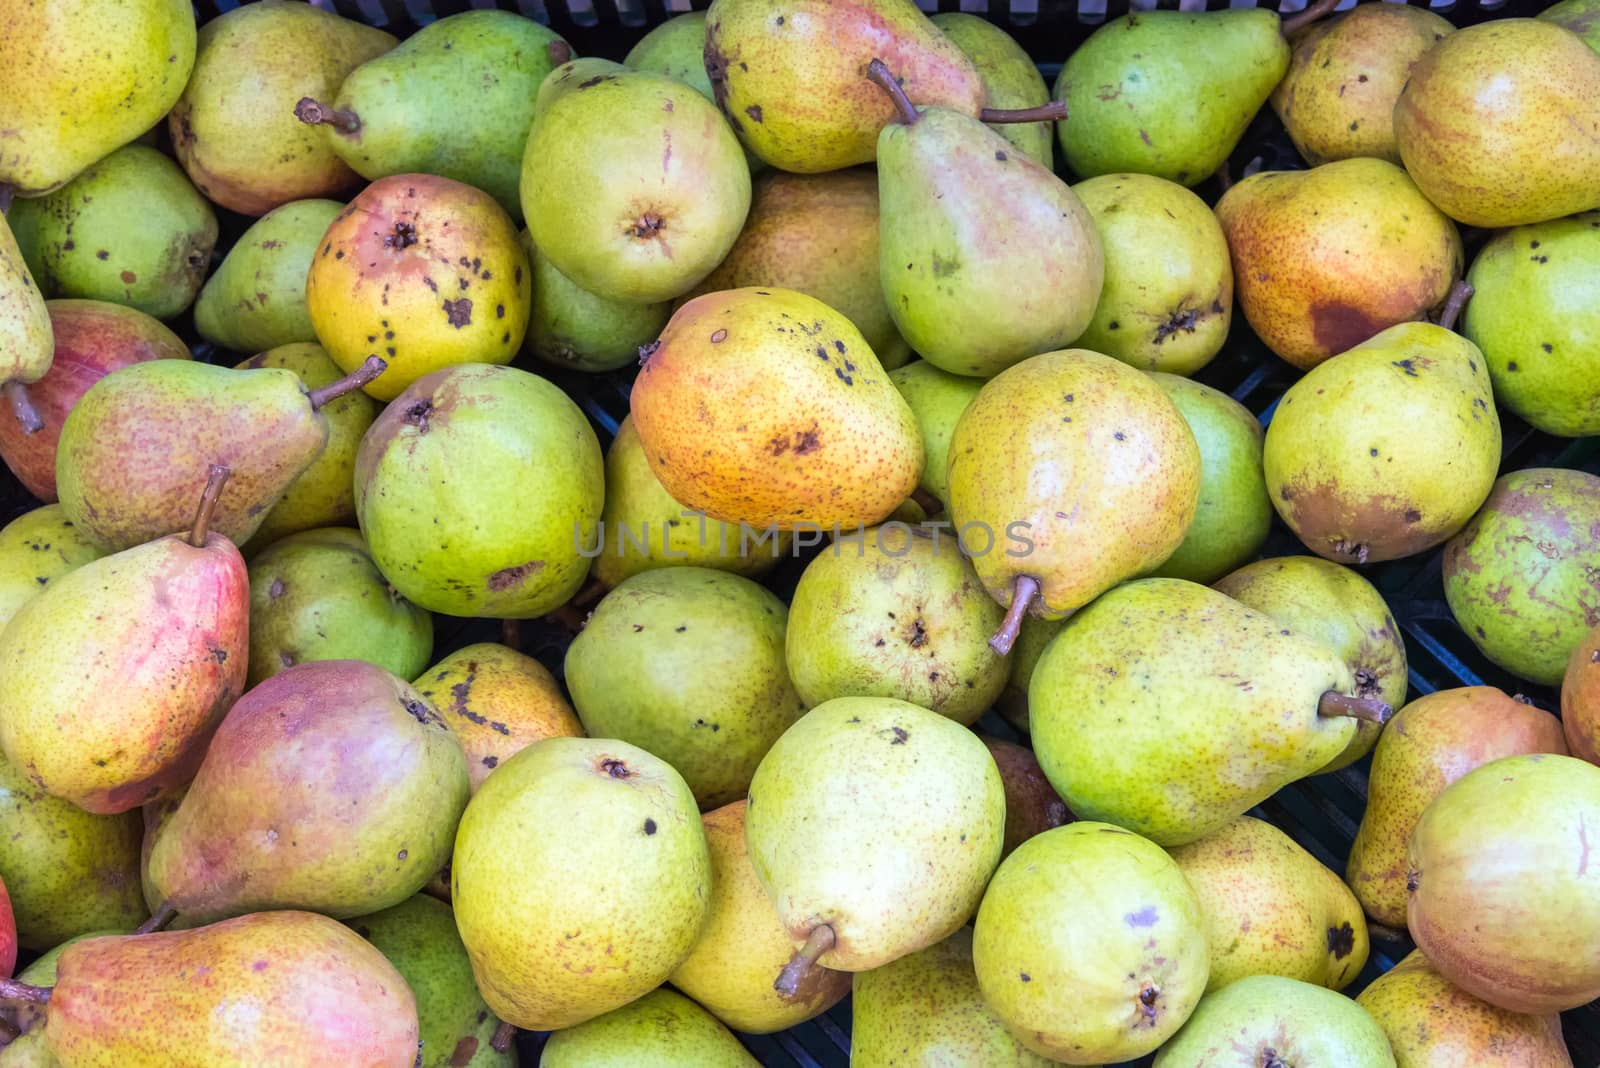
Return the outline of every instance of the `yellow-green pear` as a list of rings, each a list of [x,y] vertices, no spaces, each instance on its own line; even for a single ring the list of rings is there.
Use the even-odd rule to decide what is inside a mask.
[[[1050,103],[1050,93],[1036,63],[1005,29],[981,16],[961,11],[949,11],[932,15],[930,21],[972,61],[982,83],[986,107],[1002,109],[1033,109]],[[1053,122],[1000,123],[993,129],[1019,150],[1048,169],[1053,167],[1054,135]]]
[[[1360,1005],[1339,993],[1308,983],[1279,976],[1250,976],[1206,997],[1184,1027],[1156,1056],[1153,1068],[1254,1068],[1277,1065],[1313,1068],[1398,1068],[1384,1030]]]
[[[984,385],[983,379],[953,374],[923,360],[917,360],[890,371],[889,377],[901,393],[914,415],[923,441],[925,461],[919,488],[942,503],[948,500],[948,449],[957,421]]]
[[[722,1024],[688,998],[663,987],[594,1019],[556,1032],[548,1039],[540,1059],[541,1068],[604,1068],[610,1066],[633,1068],[675,1068],[692,1065],[696,1068],[759,1068],[760,1064]]]
[[[52,581],[103,555],[104,551],[77,530],[58,504],[50,504],[23,514],[0,530],[0,630],[22,606],[47,588]]]
[[[5,214],[0,213],[0,344],[4,351],[0,358],[0,389],[15,418],[26,433],[32,434],[44,429],[43,420],[28,398],[27,385],[42,378],[51,367],[54,351],[52,324],[40,289],[7,222]],[[0,151],[0,163],[5,155]]]
[[[294,343],[314,342],[317,336],[311,323],[305,296],[306,280],[313,257],[326,231],[345,205],[335,200],[310,199],[288,202],[265,214],[240,235],[200,292],[194,306],[195,329],[202,337],[230,351],[255,353]]]

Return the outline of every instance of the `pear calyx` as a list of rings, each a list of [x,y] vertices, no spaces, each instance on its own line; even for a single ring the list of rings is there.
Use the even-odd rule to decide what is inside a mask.
[[[208,530],[224,486],[231,474],[231,469],[223,465],[213,464],[208,467],[208,479],[199,504],[196,515],[189,537],[190,545],[196,548],[203,548],[207,543]]]
[[[1464,280],[1459,280],[1454,283],[1441,308],[1436,325],[1452,331],[1457,320],[1475,291],[1473,286]]]
[[[133,931],[137,935],[149,934],[160,931],[170,924],[177,915],[177,910],[170,902],[164,901],[153,915]]]
[[[1018,575],[1013,583],[1012,599],[1000,628],[989,640],[989,645],[998,655],[1005,656],[1009,654],[1019,634],[1023,618],[1038,592],[1039,586],[1038,580],[1029,575]]]
[[[24,382],[14,379],[3,384],[4,393],[12,408],[15,417],[26,433],[31,435],[44,428],[44,422],[31,400]]]
[[[893,74],[882,60],[874,58],[867,67],[867,77],[885,91],[895,104],[901,122],[908,126],[914,125],[921,117]]]
[[[782,998],[791,999],[797,997],[807,976],[821,955],[834,947],[836,940],[835,930],[829,925],[823,924],[812,929],[802,947],[798,949],[781,971],[774,983],[773,988]]]
[[[364,387],[377,378],[387,369],[388,365],[386,361],[375,355],[371,355],[354,371],[342,378],[327,385],[307,391],[307,396],[313,410],[318,410],[333,400]]]
[[[326,105],[310,97],[302,97],[295,106],[294,113],[297,119],[308,125],[329,125],[342,135],[353,135],[361,129],[361,120],[355,112]]]
[[[1280,30],[1283,38],[1290,38],[1295,33],[1333,11],[1341,0],[1314,0],[1303,10],[1294,16],[1281,20]]]
[[[1334,691],[1322,693],[1318,706],[1318,715],[1322,717],[1344,716],[1383,725],[1393,714],[1392,706],[1376,698],[1356,697]]]

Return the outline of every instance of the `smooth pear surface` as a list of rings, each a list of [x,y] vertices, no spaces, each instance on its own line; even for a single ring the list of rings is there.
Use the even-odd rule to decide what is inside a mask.
[[[555,1032],[541,1054],[540,1068],[604,1068],[611,1065],[626,1065],[630,1068],[673,1068],[690,1063],[698,1068],[759,1068],[759,1063],[723,1025],[697,1004],[664,986],[595,1019]]]
[[[948,11],[932,15],[929,20],[972,61],[982,83],[985,107],[997,109],[1029,109],[1049,104],[1049,90],[1035,62],[1008,31],[981,16],[961,11]],[[1053,167],[1054,141],[1054,123],[1042,122],[997,124],[992,129],[1023,153],[1048,169]]]
[[[71,571],[104,555],[102,550],[78,531],[58,505],[51,504],[23,513],[0,530],[0,630],[4,627],[23,605],[35,598],[55,580]]]
[[[345,206],[337,200],[309,199],[288,202],[265,214],[240,235],[199,293],[194,306],[195,328],[202,337],[230,351],[257,353],[288,344],[314,342],[317,337],[306,306],[305,285],[314,254],[319,250],[325,231]]]
[[[985,380],[951,373],[919,359],[891,371],[889,377],[910,407],[921,434],[925,459],[918,487],[942,503],[948,499],[948,452],[950,440],[961,415],[982,388]]]
[[[1206,997],[1180,1033],[1157,1054],[1154,1068],[1254,1068],[1274,1062],[1312,1068],[1398,1068],[1384,1030],[1360,1005],[1340,994],[1299,980],[1276,976],[1257,976],[1244,979]]]

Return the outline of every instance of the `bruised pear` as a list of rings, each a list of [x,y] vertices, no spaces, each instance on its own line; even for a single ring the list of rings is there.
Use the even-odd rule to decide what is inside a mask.
[[[0,530],[0,630],[23,605],[32,600],[58,578],[103,555],[103,551],[77,530],[58,505],[47,505],[23,514]]]

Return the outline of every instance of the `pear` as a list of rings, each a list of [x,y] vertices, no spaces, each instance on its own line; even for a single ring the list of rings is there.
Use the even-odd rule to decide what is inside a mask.
[[[1439,974],[1420,951],[1414,951],[1364,989],[1355,1001],[1372,1015],[1386,1033],[1400,1068],[1451,1068],[1463,1064],[1513,1064],[1536,1068],[1571,1068],[1573,1063],[1562,1037],[1559,1018],[1520,1014],[1500,1009],[1465,992]]]
[[[1146,579],[1119,586],[1074,615],[1042,654],[1029,686],[1030,726],[1035,752],[1051,783],[1076,815],[1133,829],[1164,846],[1185,844],[1214,832],[1286,784],[1320,769],[1346,748],[1355,732],[1355,717],[1387,719],[1390,707],[1372,699],[1352,697],[1358,688],[1347,665],[1331,648],[1207,587],[1174,579]]]
[[[1290,67],[1269,98],[1301,156],[1314,166],[1351,157],[1373,157],[1401,164],[1392,120],[1396,101],[1421,56],[1455,28],[1448,20],[1424,8],[1403,5],[1367,4],[1310,26],[1292,37]]]
[[[616,370],[636,361],[640,348],[654,338],[666,323],[671,313],[671,302],[640,304],[604,299],[583,289],[564,275],[528,241],[524,231],[523,244],[530,257],[532,304],[525,346],[536,359],[555,368],[594,372]]]
[[[1027,733],[1030,725],[1028,692],[1033,672],[1045,648],[1063,626],[1064,620],[1049,621],[1033,617],[1024,617],[1016,642],[1008,658],[1010,665],[1007,685],[997,702],[997,708],[1005,719],[1021,732]]]
[[[1229,396],[1208,386],[1165,372],[1150,373],[1186,420],[1201,453],[1201,486],[1194,519],[1178,548],[1151,574],[1208,583],[1254,557],[1266,539],[1274,512],[1267,495],[1262,466],[1263,431],[1254,414]]]
[[[247,654],[248,590],[244,562],[231,542],[209,526],[227,471],[214,465],[192,528],[88,563],[54,581],[41,595],[24,605],[0,634],[0,662],[19,666],[0,675],[0,744],[7,760],[48,792],[99,815],[126,812],[189,780],[199,763],[213,728],[243,688]]]
[[[949,443],[957,422],[982,387],[985,380],[953,374],[923,360],[917,360],[889,372],[889,377],[911,409],[922,438],[925,461],[918,488],[942,503],[948,498],[947,468]]]
[[[667,18],[639,39],[624,59],[623,64],[628,67],[667,75],[689,84],[709,100],[715,100],[710,79],[705,68],[703,57],[707,15],[705,11],[690,11]]]
[[[34,599],[56,579],[104,555],[100,548],[83,536],[66,516],[59,505],[47,505],[21,515],[0,530],[0,630],[28,602]]]
[[[167,118],[175,153],[197,188],[215,203],[236,212],[257,216],[292,200],[330,196],[357,184],[358,176],[335,155],[322,132],[299,122],[293,113],[298,99],[329,97],[351,70],[394,47],[397,40],[387,32],[295,0],[265,0],[230,10],[207,22],[200,34],[192,76]],[[240,83],[249,83],[250,92],[236,92]]]
[[[0,183],[27,197],[39,196],[65,184],[86,167],[144,133],[172,107],[182,93],[195,62],[196,34],[194,10],[188,0],[134,0],[108,8],[91,0],[72,0],[48,5],[30,4],[8,13],[7,31],[0,45],[0,99],[7,100],[7,151],[0,155]]]
[[[1369,948],[1367,925],[1360,904],[1341,879],[1272,824],[1242,815],[1206,837],[1168,851],[1199,899],[1211,946],[1208,994],[1249,975],[1279,975],[1339,990],[1353,982],[1367,963]]]
[[[59,300],[46,303],[54,343],[54,356],[45,375],[27,388],[28,398],[43,426],[33,433],[13,418],[0,418],[0,456],[30,494],[48,503],[57,501],[56,462],[62,426],[69,411],[92,385],[109,372],[134,363],[154,359],[189,360],[190,352],[181,339],[162,323],[134,309],[96,301]]]
[[[360,527],[379,569],[401,595],[426,610],[456,615],[528,618],[542,615],[568,600],[582,583],[589,565],[582,553],[593,544],[603,501],[603,460],[595,433],[577,405],[549,381],[516,369],[468,363],[434,372],[416,381],[382,413],[363,439],[356,461],[355,496]]]
[[[199,293],[194,306],[195,329],[203,338],[225,349],[237,352],[262,352],[287,344],[314,342],[317,338],[306,306],[305,283],[315,251],[320,247],[325,231],[344,207],[338,200],[308,199],[288,202],[266,213],[241,234]]]
[[[1535,17],[1566,28],[1578,36],[1593,48],[1600,44],[1600,26],[1596,26],[1594,0],[1562,0],[1539,13]]]
[[[537,22],[510,11],[472,11],[431,22],[391,51],[367,60],[346,75],[335,96],[300,99],[293,109],[300,121],[325,127],[332,151],[362,177],[373,180],[409,172],[436,175],[472,185],[493,196],[512,217],[520,215],[518,188],[523,150],[533,118],[533,106],[538,87],[551,70],[571,57],[571,48],[559,35]]]
[[[1180,546],[1196,512],[1201,480],[1201,458],[1195,438],[1181,414],[1154,380],[1120,362],[1091,351],[1073,349],[1033,357],[991,380],[961,416],[950,442],[948,510],[958,531],[976,529],[986,533],[987,549],[976,534],[966,535],[966,550],[990,595],[1010,610],[992,645],[1003,655],[1009,651],[1025,611],[1046,619],[1060,619],[1122,580],[1160,565]]]
[[[177,810],[155,840],[149,863],[151,882],[177,914],[204,921],[271,908],[307,908],[342,919],[393,906],[414,894],[448,859],[457,822],[469,796],[464,752],[436,712],[407,683],[378,667],[351,659],[303,664],[267,679],[234,706],[217,729],[203,763]]]
[[[1445,595],[1456,621],[1488,659],[1531,682],[1552,686],[1560,684],[1573,651],[1591,627],[1600,622],[1600,588],[1593,579],[1600,567],[1600,475],[1553,467],[1509,472],[1496,481],[1481,510],[1445,547],[1443,572]]]
[[[980,16],[960,11],[933,14],[929,20],[966,55],[978,72],[986,105],[991,108],[1021,110],[1043,107],[1050,102],[1050,93],[1034,60],[1006,30]],[[997,124],[993,130],[1015,146],[1017,150],[1047,169],[1053,169],[1054,131],[1050,121]]]
[[[44,376],[51,365],[54,343],[49,315],[40,290],[4,215],[0,213],[0,339],[5,342],[6,355],[0,363],[0,387],[12,409],[19,429],[30,435],[43,429],[43,421],[26,387]]]
[[[1025,841],[1045,831],[1072,821],[1073,816],[1049,782],[1033,753],[1024,746],[981,735],[1001,775],[1006,801],[1006,827],[1002,857],[1008,856]]]
[[[1334,562],[1362,564],[1401,558],[1438,546],[1464,527],[1488,496],[1501,456],[1501,431],[1483,355],[1468,341],[1432,323],[1407,323],[1388,328],[1354,348],[1315,367],[1284,394],[1267,429],[1263,459],[1269,494],[1280,516],[1310,550]]]
[[[399,596],[386,583],[357,530],[331,527],[304,531],[270,544],[251,560],[248,570],[250,585],[250,686],[298,664],[326,660],[363,660],[407,679],[426,668],[432,649],[433,627],[430,615]]]
[[[678,309],[646,356],[631,395],[631,414],[652,471],[673,498],[713,519],[748,525],[758,533],[807,526],[852,528],[881,521],[912,493],[923,465],[922,445],[914,417],[858,331],[846,318],[812,297],[791,290],[744,288],[697,297]]]
[[[1302,634],[1321,641],[1344,658],[1356,682],[1356,696],[1378,699],[1396,709],[1405,702],[1408,686],[1407,654],[1401,632],[1381,594],[1363,577],[1351,569],[1315,557],[1293,556],[1268,559],[1244,566],[1213,583],[1215,589]],[[1383,725],[1362,719],[1347,749],[1319,771],[1329,772],[1356,762],[1376,745]]]
[[[1249,324],[1274,353],[1304,370],[1369,340],[1394,324],[1418,320],[1446,299],[1463,268],[1462,244],[1454,224],[1427,201],[1404,170],[1382,159],[1358,158],[1329,163],[1307,171],[1263,171],[1240,180],[1218,201],[1216,213],[1231,249],[1240,305]]]
[[[534,103],[534,116],[536,120],[545,113],[557,99],[581,89],[589,89],[603,82],[615,80],[617,76],[628,72],[628,67],[612,60],[596,57],[584,57],[568,60],[557,67],[539,84]]]
[[[1007,661],[988,647],[987,640],[1002,622],[1003,613],[983,587],[953,532],[934,527],[891,523],[839,539],[807,565],[792,596],[787,637],[788,668],[801,699],[808,708],[840,696],[891,697],[921,706],[969,726],[991,706],[1007,679]]]
[[[646,303],[668,300],[690,290],[726,256],[747,216],[751,178],[737,140],[711,104],[691,86],[660,74],[622,69],[618,73],[588,78],[551,99],[534,123],[523,159],[520,192],[530,238],[561,272],[582,288],[607,299]],[[561,76],[561,67],[544,84]]]
[[[1594,279],[1600,266],[1600,213],[1591,213],[1508,230],[1492,236],[1476,257],[1467,278],[1476,290],[1463,315],[1463,331],[1484,353],[1497,401],[1541,431],[1571,437],[1600,434],[1600,393],[1584,385],[1600,378],[1596,328],[1585,312],[1597,295]]]
[[[982,997],[973,969],[973,933],[964,927],[941,942],[861,975],[855,982],[852,1007],[851,1063],[862,1068],[908,1063],[979,1064],[996,1068],[1046,1068],[1052,1062],[1032,1052],[1012,1035]]]
[[[1017,1040],[1035,1053],[1067,1064],[1093,1065],[1139,1058],[1161,1045],[1191,1015],[1205,988],[1209,954],[1202,906],[1178,867],[1158,846],[1130,832],[1098,822],[1079,822],[1045,832],[1025,842],[1000,867],[988,889],[974,925],[973,960],[981,994]]]
[[[1333,991],[1298,980],[1277,976],[1252,976],[1206,997],[1177,1036],[1155,1056],[1154,1068],[1254,1068],[1281,1065],[1351,1068],[1396,1068],[1396,1061],[1383,1029],[1359,1004]]]
[[[886,66],[876,61],[869,75],[898,103],[899,120],[884,127],[877,149],[881,213],[879,255],[880,280],[899,334],[926,360],[950,372],[987,378],[1030,356],[1069,345],[1088,326],[1101,292],[1105,264],[1100,236],[1087,209],[1065,183],[972,116],[940,107],[917,112]]]
[[[384,954],[416,998],[422,1052],[418,1068],[509,1068],[518,1062],[514,1054],[493,1051],[490,1042],[499,1022],[488,1016],[487,1006],[475,987],[470,961],[458,935],[450,908],[436,899],[421,894],[392,907],[349,922],[350,927]]]
[[[895,699],[846,696],[819,705],[783,734],[763,760],[750,787],[745,833],[752,864],[790,936],[805,943],[777,980],[779,995],[792,998],[814,963],[841,971],[864,972],[945,939],[972,916],[999,859],[1004,837],[1004,793],[999,773],[983,744],[966,728],[931,711]]]
[[[749,579],[706,568],[679,567],[646,571],[627,580],[606,595],[567,650],[564,674],[579,718],[591,737],[622,739],[666,760],[685,779],[702,810],[720,807],[745,795],[758,764],[779,736],[806,711],[785,663],[785,635],[789,612],[780,599]]]
[[[1600,765],[1600,626],[1593,630],[1574,648],[1561,688],[1561,718],[1570,754]]]
[[[140,884],[145,903],[153,918],[147,926],[156,929],[185,929],[204,925],[200,922],[188,922],[185,918],[176,916],[176,911],[165,901],[163,892],[152,878],[149,861],[157,842],[171,822],[187,792],[188,783],[141,807],[144,834],[140,849]]]
[[[693,998],[724,1023],[740,1032],[762,1034],[787,1029],[820,1015],[852,991],[850,974],[819,967],[810,970],[803,985],[789,998],[774,991],[773,979],[799,946],[783,926],[752,865],[745,841],[746,802],[742,799],[705,814],[703,821],[712,870],[709,918],[689,954],[670,976],[671,984]]]
[[[727,1029],[691,1000],[662,987],[602,1016],[552,1034],[541,1055],[541,1068],[589,1068],[604,1064],[628,1065],[632,1068],[672,1068],[690,1063],[699,1068],[758,1068],[759,1064]]]
[[[71,945],[88,938],[133,933],[130,929],[110,929],[86,933],[69,939],[49,949],[35,958],[15,978],[20,982],[37,986],[50,986],[56,982],[59,958]],[[6,1021],[25,1033],[31,1032],[38,1041],[39,1056],[45,1058],[44,1063],[50,1065],[60,1064],[49,1053],[43,1042],[43,1027],[36,1027],[45,1020],[45,1005],[29,1001],[10,1001],[0,1013]],[[11,1063],[0,1057],[0,1066]],[[0,970],[9,973],[12,969],[8,966]]]
[[[1512,1012],[1543,1015],[1575,1008],[1600,996],[1600,883],[1600,867],[1591,864],[1587,828],[1600,821],[1600,767],[1565,755],[1527,754],[1493,760],[1457,779],[1424,811],[1412,834],[1407,855],[1407,925],[1419,948],[1445,978],[1479,998]]]
[[[391,366],[365,387],[371,396],[388,402],[428,372],[463,363],[509,364],[520,348],[528,320],[531,283],[526,256],[510,217],[489,195],[462,183],[427,175],[403,174],[378,180],[362,191],[329,227],[306,279],[306,303],[317,337],[335,363],[349,373],[373,355],[381,355]]]
[[[1416,63],[1396,102],[1392,121],[1401,159],[1423,194],[1449,216],[1473,227],[1509,227],[1552,219],[1600,206],[1600,177],[1596,173],[1600,127],[1600,57],[1575,35],[1549,22],[1519,18],[1499,20],[1445,36]]]
[[[584,731],[555,678],[539,661],[496,643],[476,643],[452,652],[415,680],[414,686],[438,711],[465,751],[472,791],[476,792],[492,770],[521,750],[548,737],[581,737]]]
[[[476,983],[494,1014],[514,1026],[542,1030],[573,1026],[618,1008],[656,988],[685,960],[708,917],[711,899],[709,854],[694,799],[683,779],[664,762],[623,741],[551,737],[517,753],[485,781],[462,817],[452,868],[452,894],[458,928],[471,958]]]

